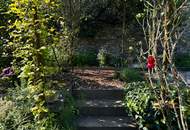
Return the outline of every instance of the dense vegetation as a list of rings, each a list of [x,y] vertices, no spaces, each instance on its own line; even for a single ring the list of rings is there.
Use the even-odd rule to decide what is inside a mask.
[[[63,0],[0,0],[0,69],[2,73],[0,75],[0,94],[6,95],[0,101],[0,130],[75,130],[73,122],[77,112],[74,101],[68,87],[63,83],[61,78],[52,78],[57,74],[63,73],[63,71],[74,67],[95,66],[103,67],[110,66],[117,68],[120,72],[116,72],[115,77],[126,83],[126,93],[125,104],[128,111],[135,119],[138,123],[140,128],[149,129],[188,130],[190,122],[190,98],[189,100],[190,90],[186,83],[184,83],[175,66],[180,67],[190,67],[189,54],[182,56],[174,56],[175,49],[183,34],[184,28],[189,28],[185,14],[188,0],[164,0],[160,1],[142,0]],[[117,25],[122,28],[121,31],[122,36],[120,38],[122,42],[121,46],[120,58],[113,55],[102,49],[97,52],[81,52],[76,49],[80,38],[91,38],[95,37],[97,32],[105,25],[113,26]],[[141,40],[143,44],[139,43],[140,48],[134,49],[131,46],[131,51],[125,52],[124,44],[131,36],[135,37],[134,28],[145,35]],[[132,65],[129,57],[134,57],[136,63],[139,59],[138,67],[142,67],[142,72],[139,68],[131,69]],[[59,106],[55,105],[58,100]],[[134,43],[135,47],[138,44]],[[128,57],[125,56],[126,52]]]

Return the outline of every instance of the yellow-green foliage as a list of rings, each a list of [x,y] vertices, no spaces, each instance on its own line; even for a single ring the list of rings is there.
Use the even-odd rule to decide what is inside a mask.
[[[61,41],[65,36],[65,32],[64,19],[62,14],[60,14],[62,6],[62,0],[56,0],[52,1],[50,0],[12,0],[12,3],[10,5],[10,13],[14,13],[17,17],[17,18],[13,24],[8,27],[13,30],[10,34],[12,41],[9,42],[9,46],[10,46],[14,49],[13,54],[14,58],[13,63],[14,68],[17,74],[19,74],[19,78],[26,81],[26,86],[29,92],[28,95],[28,100],[32,100],[35,105],[31,109],[36,121],[40,122],[41,119],[45,118],[44,116],[49,112],[45,105],[46,91],[49,89],[45,81],[46,72],[45,67],[43,54],[44,50],[51,46],[52,47],[59,46]],[[44,130],[44,127],[40,128]]]
[[[11,101],[7,101],[2,99],[0,99],[0,107],[1,105],[0,110],[0,120],[4,120],[6,117],[8,111],[12,109],[14,105],[13,104]]]

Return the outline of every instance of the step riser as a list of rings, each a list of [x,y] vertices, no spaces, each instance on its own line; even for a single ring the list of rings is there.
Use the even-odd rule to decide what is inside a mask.
[[[96,99],[108,99],[123,100],[124,98],[124,91],[122,90],[73,90],[73,93],[72,93],[74,97],[74,98],[79,99],[93,99],[91,100]]]
[[[77,130],[139,130],[137,128],[129,127],[81,127],[77,128]]]
[[[80,112],[79,114],[83,116],[127,116],[127,114],[125,110],[125,108],[121,107],[111,107],[105,108],[89,107],[82,107],[84,108],[79,108],[79,112]]]
[[[78,100],[77,105],[78,103],[80,117],[77,121],[77,130],[138,130],[134,121],[129,117],[128,117],[124,107],[122,103],[123,98],[124,100],[124,94],[125,96],[124,90],[120,89],[115,90],[111,89],[113,90],[73,90],[73,96]]]

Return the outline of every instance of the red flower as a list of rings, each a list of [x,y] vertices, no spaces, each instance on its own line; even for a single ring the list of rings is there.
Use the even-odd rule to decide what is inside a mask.
[[[154,56],[150,55],[149,57],[148,55],[147,62],[147,68],[149,69],[153,69],[155,66],[155,60]]]

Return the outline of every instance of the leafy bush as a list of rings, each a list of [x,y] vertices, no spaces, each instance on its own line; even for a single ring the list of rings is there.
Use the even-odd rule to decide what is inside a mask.
[[[76,53],[74,56],[73,61],[73,65],[76,66],[97,66],[98,64],[97,57],[96,53],[90,52],[84,52],[82,53],[81,51],[80,53]]]
[[[109,66],[118,67],[122,67],[127,66],[127,60],[126,59],[122,59],[121,57],[111,55],[107,55],[107,63]]]
[[[12,109],[13,107],[13,102],[4,100],[2,99],[0,99],[0,107],[1,105],[0,110],[0,121],[4,120],[6,117],[6,113]]]
[[[97,56],[98,62],[99,60],[99,65],[102,66],[107,66],[118,67],[122,67],[127,66],[127,59],[125,58],[120,58],[123,56],[116,56],[110,53],[106,52],[106,50],[102,49],[100,49],[98,54]]]
[[[128,82],[141,81],[143,80],[143,78],[139,72],[137,70],[129,68],[123,68],[120,72],[119,78],[124,81]]]
[[[51,67],[55,66],[60,67],[64,67],[64,65],[68,64],[68,63],[70,56],[67,56],[69,55],[65,52],[65,48],[62,46],[50,46],[46,48],[43,51],[43,57],[44,63],[45,65],[50,67],[51,65]]]
[[[97,58],[99,62],[100,67],[102,67],[106,65],[107,59],[107,55],[105,50],[104,49],[100,49],[98,53]]]
[[[59,107],[57,106],[53,106],[59,108],[58,111],[55,111],[49,110],[48,115],[40,123],[35,121],[34,119],[34,115],[31,113],[31,109],[34,104],[34,102],[27,97],[28,90],[26,87],[22,87],[18,86],[18,87],[14,89],[10,89],[8,94],[5,98],[4,100],[0,100],[0,106],[1,104],[0,113],[0,129],[3,130],[42,130],[43,127],[43,130],[72,130],[74,129],[73,120],[75,116],[75,110],[76,110],[73,103],[74,102],[71,96],[65,91],[64,92],[64,100],[65,101],[60,104],[59,102]]]
[[[144,82],[132,82],[134,83],[130,83],[126,84],[125,89],[125,93],[126,93],[124,102],[129,115],[133,116],[137,122],[140,128],[152,130],[164,130],[168,128],[163,120],[163,116],[161,110],[158,105],[158,100],[156,95],[159,94],[159,89],[160,89],[158,85],[153,88],[148,83]],[[170,87],[170,91],[167,98],[167,103],[163,106],[164,112],[168,112],[169,117],[166,118],[170,118],[172,120],[171,124],[175,129],[173,130],[178,130],[177,121],[175,113],[173,108],[172,105],[175,104],[177,109],[176,111],[179,112],[177,101],[178,103],[178,91],[175,86],[168,86]],[[190,89],[185,87],[180,87],[180,92],[183,93],[182,97],[185,102],[181,103],[183,104],[183,111],[187,118],[188,117],[190,116],[190,100],[189,102]],[[188,125],[190,122],[190,117],[188,120]],[[168,108],[170,109],[165,109]]]
[[[139,127],[144,129],[146,128],[154,130],[157,129],[162,129],[165,127],[162,127],[163,123],[161,121],[162,118],[160,112],[154,109],[153,106],[153,101],[155,100],[155,96],[151,90],[150,91],[149,86],[147,83],[143,82],[136,82],[132,83],[126,84],[125,89],[126,94],[125,99],[125,104],[126,108],[130,115],[132,115],[138,123]]]
[[[32,115],[30,111],[30,106],[32,106],[31,102],[26,100],[26,94],[27,92],[25,87],[25,89],[23,88],[22,90],[18,88],[15,89],[11,90],[10,89],[8,96],[3,102],[8,102],[6,104],[9,102],[13,102],[11,103],[13,104],[11,109],[3,110],[4,114],[6,115],[4,119],[2,120],[0,120],[0,128],[3,130],[15,130],[22,129],[20,130],[29,129],[34,129],[34,126],[33,128],[31,127],[35,124],[34,123],[32,120]]]
[[[99,66],[97,65],[103,66],[107,66],[120,67],[123,61],[119,58],[115,56],[109,54],[103,50],[99,50],[101,51],[97,54],[96,52],[81,52],[75,53],[73,59],[72,64],[75,66]]]

